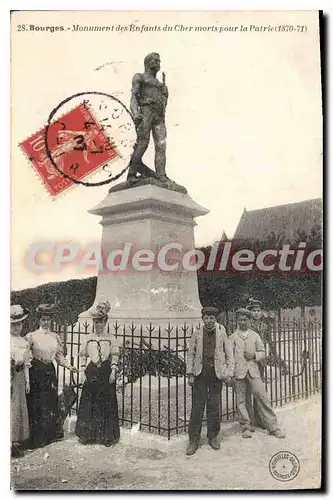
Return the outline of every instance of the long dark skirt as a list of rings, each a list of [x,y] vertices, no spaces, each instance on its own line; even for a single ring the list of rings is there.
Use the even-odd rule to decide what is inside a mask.
[[[83,387],[79,407],[75,433],[82,441],[94,443],[110,444],[118,442],[120,437],[119,421],[118,416],[118,407],[116,393],[116,384],[110,384],[109,379],[111,368],[109,362],[105,362],[99,367],[91,362],[87,365],[86,374],[86,380]]]
[[[58,400],[58,387],[55,369],[53,363],[45,364],[33,358],[30,370],[30,393],[28,397],[28,405],[31,443],[33,447],[41,447],[63,436],[62,428],[59,417]]]

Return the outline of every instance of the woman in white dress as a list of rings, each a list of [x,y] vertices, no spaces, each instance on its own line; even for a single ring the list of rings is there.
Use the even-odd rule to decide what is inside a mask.
[[[31,359],[31,354],[29,345],[27,341],[21,334],[24,320],[28,317],[28,311],[24,309],[19,305],[12,305],[10,309],[10,330],[11,374],[11,437],[12,447],[11,451],[12,457],[18,457],[23,455],[22,446],[29,437],[29,422],[26,395],[30,390],[29,379],[29,370]]]

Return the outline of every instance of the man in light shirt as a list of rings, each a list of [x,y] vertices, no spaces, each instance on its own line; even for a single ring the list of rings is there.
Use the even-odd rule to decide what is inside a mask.
[[[268,433],[278,438],[285,438],[285,433],[277,426],[277,417],[270,404],[263,381],[261,379],[258,364],[265,356],[265,349],[259,334],[250,328],[250,324],[252,316],[251,311],[244,308],[236,310],[237,325],[237,329],[229,338],[233,350],[234,358],[234,374],[237,402],[237,409],[243,438],[251,438],[253,430],[248,412],[246,406],[246,397],[247,391],[252,391],[257,404],[257,408],[261,418],[267,429]]]

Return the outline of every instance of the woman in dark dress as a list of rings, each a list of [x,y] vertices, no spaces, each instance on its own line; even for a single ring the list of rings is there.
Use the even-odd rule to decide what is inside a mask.
[[[42,304],[38,306],[37,311],[40,315],[40,328],[33,332],[27,334],[26,338],[30,346],[33,358],[31,363],[30,374],[30,392],[28,400],[31,445],[35,448],[41,447],[63,437],[63,431],[59,417],[58,394],[58,383],[55,370],[54,361],[72,371],[76,371],[64,356],[61,341],[59,337],[56,333],[51,331],[51,320],[56,311],[54,304]]]
[[[93,443],[98,443],[110,446],[118,442],[120,437],[116,388],[116,374],[118,369],[119,351],[119,345],[114,336],[106,334],[105,329],[110,309],[109,302],[99,303],[92,313],[94,328],[94,333],[88,335],[80,353],[81,361],[81,367],[85,369],[85,379],[80,401],[75,432],[82,444]],[[88,357],[91,361],[86,365]]]

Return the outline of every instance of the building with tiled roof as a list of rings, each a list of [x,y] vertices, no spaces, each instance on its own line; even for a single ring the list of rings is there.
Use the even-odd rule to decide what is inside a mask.
[[[233,241],[249,240],[264,241],[271,240],[275,242],[288,243],[292,244],[297,241],[311,240],[316,235],[321,234],[322,222],[322,199],[318,198],[304,201],[254,210],[247,211],[245,208],[233,237]]]

